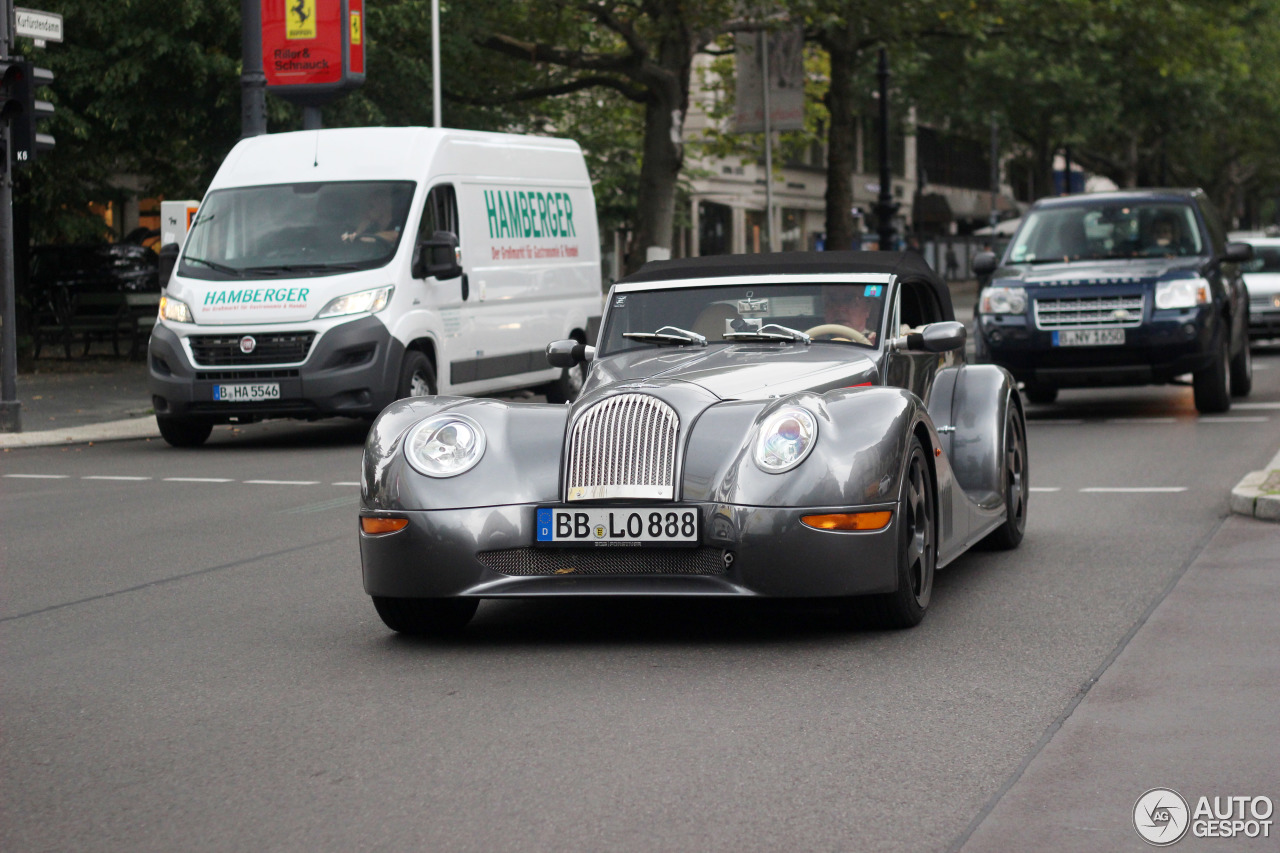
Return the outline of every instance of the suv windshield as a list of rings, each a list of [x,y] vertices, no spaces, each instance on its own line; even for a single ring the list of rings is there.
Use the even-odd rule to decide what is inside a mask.
[[[781,340],[799,342],[789,334],[765,327],[773,326],[809,334],[814,342],[835,341],[845,345],[874,347],[879,340],[887,286],[863,283],[704,286],[615,293],[606,319],[600,355],[654,345],[644,333],[654,333],[668,326],[704,337],[708,344]],[[630,332],[636,339],[623,337]]]
[[[218,190],[207,195],[193,224],[184,249],[180,271],[183,276],[208,279],[270,278],[285,275],[320,275],[385,266],[395,254],[412,200],[415,183],[383,181],[287,184]]]
[[[1120,203],[1109,201],[1065,206],[1052,206],[1030,212],[1016,235],[1007,255],[1007,263],[1049,263],[1080,260],[1155,257],[1170,257],[1205,254],[1205,246],[1194,210],[1190,205],[1174,202],[1138,202]]]

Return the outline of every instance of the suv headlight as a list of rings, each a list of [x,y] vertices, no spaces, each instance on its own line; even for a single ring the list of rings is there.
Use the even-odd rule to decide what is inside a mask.
[[[192,313],[186,303],[166,295],[162,295],[159,304],[159,315],[161,319],[185,323],[193,323]]]
[[[387,307],[395,286],[389,285],[342,296],[333,299],[317,314],[316,319],[320,319],[362,313],[376,313]]]
[[[764,422],[756,440],[754,458],[760,468],[769,473],[782,473],[799,465],[808,455],[816,443],[818,431],[816,418],[807,410],[796,407],[786,407],[772,414]]]
[[[1188,308],[1209,302],[1209,283],[1201,278],[1185,278],[1158,282],[1156,286],[1155,303],[1157,309],[1167,309]]]
[[[473,468],[482,457],[486,446],[485,434],[478,423],[465,415],[457,414],[445,414],[432,417],[411,429],[404,442],[404,452],[407,459],[416,470],[428,476],[441,478],[455,476]]]
[[[981,293],[980,304],[980,313],[987,314],[1022,314],[1026,311],[1027,302],[1025,289],[1021,287],[1012,287],[998,286],[984,288]]]

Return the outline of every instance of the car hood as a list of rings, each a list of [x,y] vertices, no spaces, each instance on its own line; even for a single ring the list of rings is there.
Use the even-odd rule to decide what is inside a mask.
[[[1244,273],[1245,284],[1251,296],[1280,294],[1280,273],[1267,272]]]
[[[993,284],[1021,284],[1033,286],[1078,285],[1107,285],[1127,282],[1152,281],[1164,278],[1179,278],[1196,272],[1208,259],[1197,257],[1112,259],[1046,264],[1029,264],[1011,265],[1000,268],[993,277]]]
[[[593,363],[582,397],[603,396],[615,387],[622,391],[655,388],[674,383],[685,383],[698,386],[721,400],[769,399],[803,391],[821,392],[835,388],[878,383],[878,371],[872,357],[876,351],[858,349],[848,344],[820,343],[810,345],[751,342],[670,349],[641,349],[600,358]]]

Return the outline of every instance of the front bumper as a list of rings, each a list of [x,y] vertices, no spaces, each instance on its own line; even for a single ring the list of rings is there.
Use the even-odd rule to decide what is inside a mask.
[[[149,387],[157,415],[199,419],[217,423],[287,417],[310,419],[333,416],[373,417],[392,401],[404,349],[379,319],[368,316],[331,327],[317,336],[303,362],[295,364],[206,366],[194,365],[179,335],[166,325],[155,326],[148,349]],[[222,402],[214,399],[214,387],[220,384],[274,382],[280,385],[280,399],[251,402]],[[233,335],[241,332],[217,328],[218,334]],[[198,334],[211,331],[200,327]],[[260,333],[256,328],[246,333]]]
[[[1212,306],[1151,312],[1141,325],[1124,328],[1124,345],[1084,346],[1054,346],[1054,331],[1038,329],[1029,315],[980,315],[976,320],[988,360],[1009,370],[1018,380],[1060,387],[1122,386],[1166,383],[1181,375],[1203,369],[1211,363],[1215,353],[1216,325]]]
[[[702,542],[698,548],[534,548],[535,505],[515,505],[462,509],[361,514],[409,518],[409,526],[398,532],[377,535],[359,534],[365,592],[371,595],[391,597],[521,597],[607,595],[657,596],[668,595],[799,597],[846,596],[890,592],[896,588],[897,512],[886,529],[864,532],[833,532],[810,529],[800,522],[801,515],[854,509],[755,507],[697,503],[702,515]],[[892,505],[856,507],[856,511],[892,509]]]

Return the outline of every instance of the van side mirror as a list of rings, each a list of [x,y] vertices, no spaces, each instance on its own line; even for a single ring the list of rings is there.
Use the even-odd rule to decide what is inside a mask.
[[[462,274],[462,268],[458,261],[458,238],[452,232],[436,231],[430,240],[422,240],[415,246],[411,274],[418,279],[433,277],[440,281],[456,278]]]
[[[1248,243],[1238,242],[1231,242],[1226,244],[1225,256],[1225,260],[1229,262],[1243,263],[1253,259],[1254,255],[1254,250],[1252,245]]]
[[[594,360],[595,354],[595,347],[571,339],[552,342],[548,345],[546,353],[548,363],[554,367],[565,369],[571,369],[584,362],[590,362]]]
[[[158,253],[158,274],[159,288],[163,290],[168,284],[177,261],[180,249],[179,244],[175,243],[170,243],[161,247]]]
[[[988,251],[984,251],[976,254],[971,263],[972,270],[976,275],[983,276],[989,275],[997,269],[999,265],[999,261],[997,256],[994,252]]]

